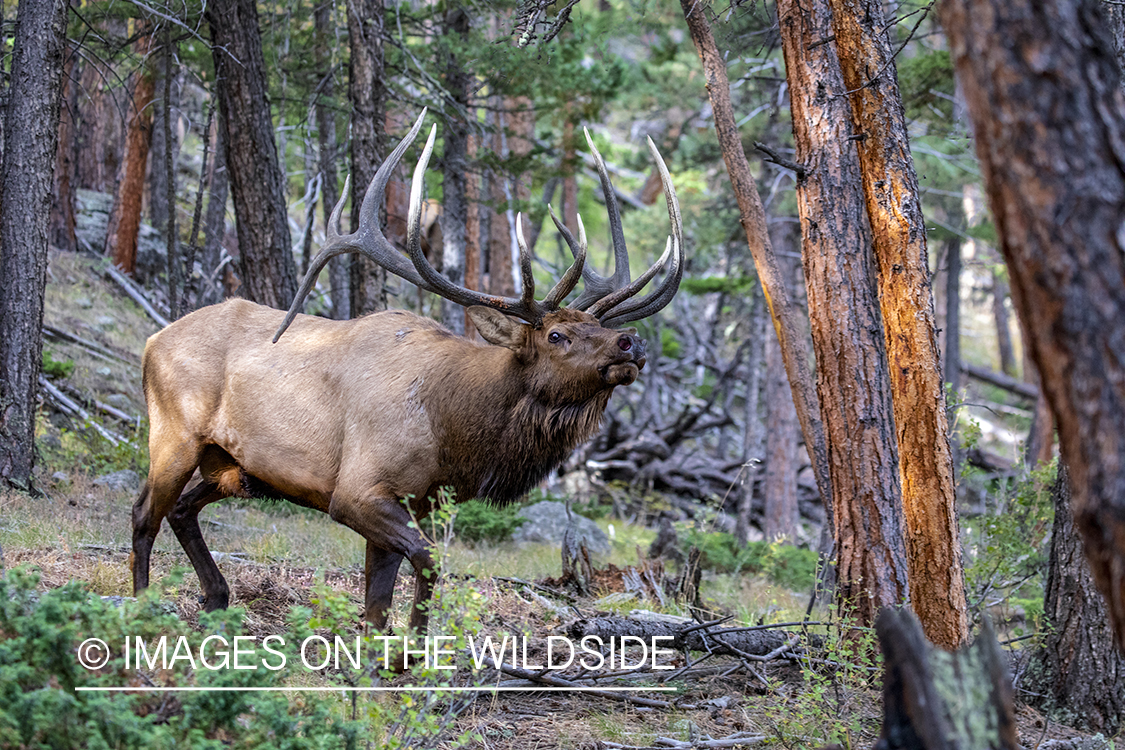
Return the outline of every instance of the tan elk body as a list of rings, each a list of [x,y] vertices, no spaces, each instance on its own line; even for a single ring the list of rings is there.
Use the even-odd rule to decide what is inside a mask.
[[[495,298],[453,286],[425,263],[417,237],[420,178],[434,140],[432,132],[415,176],[408,247],[413,267],[395,249],[396,260],[366,234],[371,224],[344,238],[335,233],[313,264],[289,314],[238,299],[194,312],[148,339],[142,372],[150,420],[150,476],[134,507],[133,570],[135,590],[147,587],[151,546],[165,517],[200,575],[206,609],[226,607],[230,591],[202,539],[197,514],[205,505],[231,495],[280,497],[326,512],[367,539],[365,616],[378,628],[384,627],[399,564],[409,558],[417,576],[411,626],[425,628],[425,605],[433,588],[431,555],[402,500],[409,497],[415,516],[424,517],[441,487],[451,486],[460,500],[480,496],[504,503],[525,493],[596,431],[614,387],[633,383],[645,362],[645,344],[633,331],[606,327],[607,321],[636,320],[667,304],[682,274],[682,242],[670,179],[665,181],[673,233],[662,260],[630,284],[615,205],[609,200],[619,270],[609,280],[584,269],[585,237],[577,241],[560,227],[575,256],[575,264],[541,303],[534,300],[529,253],[523,252],[524,293],[519,299]],[[465,305],[485,344],[455,336],[434,321],[401,311],[388,311],[345,322],[294,314],[321,268],[333,254],[355,250],[376,256],[396,274]],[[389,174],[422,124],[422,116],[375,178],[363,205],[370,218]],[[643,300],[629,299],[672,257],[665,283]],[[581,309],[558,307],[582,275],[587,290],[574,304]]]

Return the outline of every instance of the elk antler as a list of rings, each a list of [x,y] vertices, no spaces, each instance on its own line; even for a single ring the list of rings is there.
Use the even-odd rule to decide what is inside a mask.
[[[589,311],[606,327],[612,327],[652,315],[667,305],[678,289],[684,269],[684,251],[682,219],[676,195],[667,167],[651,138],[647,138],[647,145],[656,163],[662,182],[672,231],[662,257],[634,282],[630,283],[629,257],[622,230],[620,212],[606,166],[588,131],[584,128],[585,136],[597,167],[606,204],[614,253],[614,273],[609,277],[601,276],[587,266],[583,269],[584,291],[569,307]],[[667,263],[671,257],[671,265],[663,282],[646,297],[631,300]]]
[[[391,174],[420,130],[428,110],[424,109],[409,132],[381,166],[368,187],[359,213],[358,228],[347,236],[339,233],[339,219],[349,194],[350,177],[328,223],[326,244],[313,260],[287,315],[272,340],[276,343],[290,325],[328,260],[341,253],[360,252],[397,276],[462,306],[489,306],[538,326],[545,315],[557,309],[581,278],[585,280],[585,291],[570,307],[589,311],[606,327],[649,316],[666,306],[677,290],[683,271],[682,221],[670,175],[651,138],[647,142],[657,162],[666,197],[672,230],[663,256],[638,279],[630,283],[628,254],[623,235],[620,214],[606,168],[587,131],[586,137],[597,164],[606,201],[615,256],[615,270],[611,277],[602,277],[585,265],[587,247],[586,232],[579,216],[577,240],[548,207],[552,219],[576,260],[541,302],[536,300],[531,254],[522,235],[522,215],[517,215],[516,231],[523,291],[519,298],[483,294],[455,284],[435,270],[421,251],[420,222],[423,177],[433,149],[437,126],[432,128],[413,175],[407,226],[407,258],[387,241],[379,226],[378,213]],[[645,298],[631,300],[670,260],[672,264],[663,282]]]

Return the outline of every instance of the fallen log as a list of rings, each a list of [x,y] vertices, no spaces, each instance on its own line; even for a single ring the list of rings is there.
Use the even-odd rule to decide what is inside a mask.
[[[650,644],[655,637],[672,639],[661,643],[661,647],[760,660],[776,658],[795,647],[789,633],[768,630],[750,631],[743,629],[726,629],[710,626],[702,626],[698,623],[684,624],[655,620],[641,620],[619,617],[604,617],[578,620],[568,626],[568,636],[577,641],[587,636],[599,637],[603,642],[624,636],[635,636]]]
[[[962,363],[960,368],[963,373],[975,379],[998,387],[1025,398],[1036,400],[1038,396],[1038,388],[1032,384],[1021,381],[1006,374],[985,368]]]
[[[105,274],[118,284],[126,293],[131,298],[159,325],[163,328],[169,326],[169,320],[157,310],[153,303],[149,300],[135,283],[113,265],[109,264],[105,268]]]

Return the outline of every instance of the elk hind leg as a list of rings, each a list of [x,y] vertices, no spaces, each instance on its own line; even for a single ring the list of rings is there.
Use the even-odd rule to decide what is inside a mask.
[[[227,608],[229,601],[229,587],[213,558],[202,535],[198,520],[198,514],[204,507],[227,496],[217,483],[204,478],[180,497],[168,518],[169,524],[190,560],[200,581],[202,592],[201,602],[206,612]]]
[[[148,481],[144,485],[132,509],[133,538],[130,559],[135,594],[148,587],[151,551],[162,521],[174,507],[184,488],[198,464],[199,449],[178,452],[164,452],[160,456],[153,452]]]

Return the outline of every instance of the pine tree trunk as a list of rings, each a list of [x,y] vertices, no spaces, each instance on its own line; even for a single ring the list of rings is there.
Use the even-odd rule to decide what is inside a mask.
[[[743,547],[750,541],[750,529],[755,485],[762,461],[765,425],[759,413],[759,406],[766,337],[776,338],[776,334],[766,326],[765,302],[761,291],[756,289],[751,292],[746,371],[744,425],[742,458],[743,468],[735,530],[736,542]]]
[[[904,112],[880,0],[829,0],[836,50],[851,103],[852,141],[857,149],[878,271],[879,292],[891,371],[891,390],[897,433],[911,585],[911,600],[927,638],[950,651],[960,647],[969,635],[952,457],[948,433],[944,387],[937,344],[924,224],[916,176],[908,142]]]
[[[779,345],[775,334],[768,332],[765,343],[766,378],[765,399],[767,405],[765,473],[763,478],[764,516],[763,532],[768,542],[782,539],[790,543],[796,542],[798,521],[797,472],[798,428],[796,415]]]
[[[993,314],[997,335],[1000,371],[1014,378],[1017,374],[1007,304],[1009,294],[1008,284],[1002,271],[997,270],[992,272],[992,282]]]
[[[1119,647],[1125,649],[1125,460],[1125,335],[1125,241],[1120,222],[1125,212],[1125,171],[1120,156],[1125,137],[1125,104],[1120,87],[1120,75],[1107,24],[1096,3],[1065,0],[950,0],[941,5],[942,19],[973,123],[977,150],[1010,279],[1012,293],[1046,397],[1058,423],[1063,458],[1070,472],[1074,512],[1097,587],[1106,598]]]
[[[52,204],[50,224],[50,243],[55,247],[72,252],[77,250],[75,207],[75,165],[77,125],[74,121],[78,111],[78,84],[74,79],[78,57],[75,49],[68,47],[65,53],[64,69],[61,80],[62,90],[61,95],[64,105],[60,106],[60,119],[52,195]]]
[[[97,58],[88,58],[83,61],[78,85],[79,93],[75,176],[76,187],[107,193],[114,192],[122,154],[125,119],[130,108],[128,87],[116,85],[114,69]],[[110,37],[125,36],[123,20],[108,18],[97,24],[98,31]]]
[[[226,230],[226,211],[228,192],[228,174],[226,154],[226,134],[224,121],[220,118],[215,118],[213,135],[207,134],[214,140],[208,190],[209,194],[204,223],[205,235],[201,264],[204,279],[199,288],[196,307],[217,303],[223,300],[223,272],[219,269]]]
[[[315,41],[314,51],[317,72],[323,82],[315,107],[317,128],[319,172],[322,178],[323,214],[326,227],[330,220],[330,215],[339,199],[338,173],[336,164],[338,147],[335,114],[329,105],[335,94],[335,89],[329,47],[332,42],[332,4],[320,3],[314,9]],[[351,316],[349,270],[350,255],[339,255],[329,260],[329,281],[333,320],[348,320]]]
[[[23,0],[18,6],[11,64],[11,82],[4,116],[5,156],[0,172],[0,300],[0,483],[14,489],[33,490],[32,473],[35,456],[34,428],[42,350],[42,322],[48,251],[48,225],[59,122],[61,81],[68,5],[64,0]]]
[[[105,251],[114,264],[131,276],[136,270],[136,256],[147,160],[150,148],[152,124],[152,102],[154,94],[154,78],[151,65],[146,63],[135,75],[131,99],[128,104],[125,144],[113,206],[108,222]],[[146,33],[138,38],[134,48],[137,56],[144,59],[153,47],[151,35]]]
[[[446,119],[442,160],[442,212],[439,220],[442,234],[442,273],[455,285],[464,285],[467,217],[466,188],[468,122],[461,119],[460,113],[468,111],[469,97],[469,76],[465,60],[458,58],[449,48],[441,48],[441,63],[445,73],[445,85],[456,106],[451,116]],[[467,36],[470,26],[468,9],[455,1],[447,7],[442,23],[443,35],[450,40]],[[441,303],[441,320],[446,327],[458,335],[465,332],[465,317],[463,307],[443,297]]]
[[[253,0],[215,0],[207,6],[206,16],[211,32],[221,115],[226,125],[228,170],[239,244],[242,293],[247,299],[279,309],[288,309],[296,293],[296,266],[292,255],[287,214],[287,196],[275,141],[265,77],[257,8]]]
[[[350,56],[348,96],[352,108],[351,127],[352,202],[351,220],[353,229],[358,226],[359,210],[367,187],[387,153],[385,129],[387,91],[385,82],[384,57],[385,12],[382,0],[356,0],[347,4]],[[350,256],[350,315],[356,317],[387,308],[386,271],[365,256],[357,254]]]
[[[1029,673],[1031,695],[1043,695],[1038,704],[1041,708],[1066,710],[1072,720],[1087,729],[1113,735],[1125,725],[1125,657],[1115,649],[1105,600],[1097,591],[1082,551],[1082,544],[1071,510],[1071,488],[1065,464],[1060,462],[1053,494],[1055,513],[1051,539],[1050,564],[1044,602],[1045,636],[1042,647],[1036,654],[1036,668]]]
[[[778,11],[790,95],[797,161],[806,169],[797,191],[802,230],[802,250],[813,343],[817,358],[819,395],[827,434],[835,512],[838,600],[842,609],[870,626],[881,607],[897,606],[910,598],[895,433],[883,323],[875,288],[876,271],[865,208],[855,186],[861,183],[858,158],[848,138],[848,102],[840,94],[845,90],[834,46],[818,42],[832,35],[827,0],[803,3],[781,0]]]

